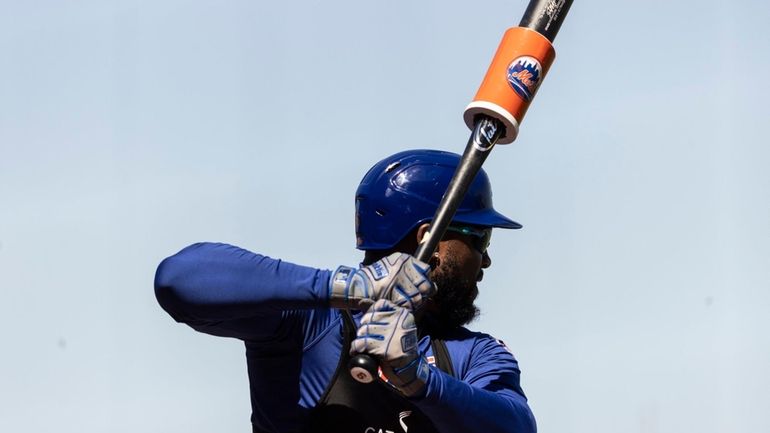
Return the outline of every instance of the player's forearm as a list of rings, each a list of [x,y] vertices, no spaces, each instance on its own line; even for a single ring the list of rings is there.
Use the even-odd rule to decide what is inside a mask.
[[[263,256],[227,244],[199,243],[190,246],[163,261],[157,269],[155,280],[155,293],[160,305],[177,320],[188,323],[212,322],[245,318],[272,311],[320,307],[327,304],[329,271],[301,266]]]
[[[512,390],[502,389],[494,392],[478,388],[454,378],[434,368],[428,381],[426,395],[414,402],[432,421],[441,433],[536,433],[535,419],[524,397]]]

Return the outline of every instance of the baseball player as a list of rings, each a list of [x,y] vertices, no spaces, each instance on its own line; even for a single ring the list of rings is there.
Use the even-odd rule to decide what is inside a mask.
[[[355,194],[357,248],[365,252],[360,267],[339,266],[336,270],[315,269],[275,259],[226,244],[197,243],[164,260],[157,269],[154,289],[159,303],[175,320],[207,334],[241,339],[245,344],[251,395],[253,432],[446,433],[535,433],[535,421],[521,387],[519,365],[507,348],[492,336],[463,328],[479,313],[473,302],[478,294],[477,284],[491,263],[488,247],[493,227],[517,229],[522,226],[493,209],[490,182],[483,170],[477,175],[440,244],[428,263],[419,262],[411,256],[427,231],[428,225],[460,159],[455,153],[416,149],[395,154],[377,163],[366,173]],[[371,355],[380,365],[379,379],[367,385],[352,379],[347,362],[358,353]]]

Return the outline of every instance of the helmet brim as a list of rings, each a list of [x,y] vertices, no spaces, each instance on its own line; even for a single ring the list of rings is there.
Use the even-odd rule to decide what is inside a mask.
[[[482,210],[467,212],[458,212],[453,219],[453,222],[458,222],[478,226],[511,229],[521,229],[523,226],[517,222],[512,220],[493,209],[480,209]]]

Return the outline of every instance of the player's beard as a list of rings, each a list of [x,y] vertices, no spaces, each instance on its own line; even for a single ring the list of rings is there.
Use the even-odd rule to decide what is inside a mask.
[[[479,310],[474,304],[478,291],[476,277],[470,278],[464,276],[457,262],[451,259],[445,259],[441,266],[433,272],[432,279],[436,284],[437,292],[431,300],[438,308],[432,309],[431,314],[434,323],[445,329],[455,328],[470,323],[479,315]]]

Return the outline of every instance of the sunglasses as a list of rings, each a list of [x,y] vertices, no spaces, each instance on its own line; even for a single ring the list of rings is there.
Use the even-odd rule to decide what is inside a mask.
[[[473,247],[482,254],[486,252],[490,244],[492,231],[492,228],[475,228],[467,226],[450,226],[445,230],[452,232],[459,233],[471,237]]]

